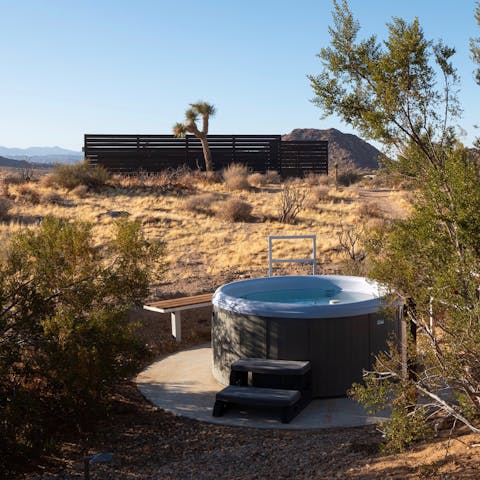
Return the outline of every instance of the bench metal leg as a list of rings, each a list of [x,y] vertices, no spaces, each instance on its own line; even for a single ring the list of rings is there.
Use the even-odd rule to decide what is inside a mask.
[[[181,342],[181,311],[177,311],[175,312],[171,312],[171,321],[172,335],[176,340],[177,342]]]

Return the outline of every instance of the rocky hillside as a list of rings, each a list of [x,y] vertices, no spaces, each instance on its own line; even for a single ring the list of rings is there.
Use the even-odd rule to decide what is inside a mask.
[[[336,129],[332,128],[327,130],[313,129],[295,129],[291,132],[283,136],[282,140],[288,141],[295,140],[325,140],[329,142],[329,168],[332,168],[336,161],[340,167],[352,167],[362,169],[378,169],[378,156],[382,153],[373,146],[355,135],[343,133]]]
[[[52,164],[38,163],[34,163],[24,160],[18,160],[7,158],[0,156],[0,167],[8,167],[20,169],[31,168],[52,168]]]

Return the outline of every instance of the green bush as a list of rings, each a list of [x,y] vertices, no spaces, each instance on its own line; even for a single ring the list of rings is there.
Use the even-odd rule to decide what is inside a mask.
[[[54,168],[54,172],[49,176],[49,183],[71,191],[82,184],[91,189],[97,190],[105,185],[110,177],[110,173],[102,166],[90,166],[87,160],[83,162],[70,165],[57,164]]]
[[[144,238],[138,222],[121,221],[116,224],[116,236],[102,251],[94,245],[91,225],[79,222],[68,223],[48,216],[37,231],[25,230],[14,235],[0,263],[0,469],[7,471],[12,452],[21,456],[41,453],[54,443],[58,428],[85,429],[103,413],[111,387],[131,372],[145,351],[133,335],[133,326],[126,315],[132,304],[139,303],[147,294],[152,264],[162,256],[163,244],[150,244]]]

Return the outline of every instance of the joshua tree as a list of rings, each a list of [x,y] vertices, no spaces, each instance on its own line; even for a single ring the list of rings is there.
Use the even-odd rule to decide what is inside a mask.
[[[185,119],[184,123],[176,123],[173,128],[173,132],[176,137],[185,137],[186,133],[193,133],[201,142],[207,171],[213,171],[213,164],[210,150],[208,144],[207,136],[208,132],[209,118],[215,114],[215,107],[207,102],[199,102],[190,104],[190,108],[185,112]],[[199,130],[197,126],[197,120],[201,115],[203,123],[202,130]]]

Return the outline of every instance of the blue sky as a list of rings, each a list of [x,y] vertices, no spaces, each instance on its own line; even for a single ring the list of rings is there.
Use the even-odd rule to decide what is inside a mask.
[[[211,122],[210,133],[286,133],[295,128],[337,128],[346,132],[356,133],[335,118],[320,119],[321,112],[309,101],[313,95],[306,75],[318,73],[321,65],[315,55],[329,42],[328,26],[331,22],[331,0],[241,0],[166,1],[156,0],[0,0],[0,57],[2,61],[2,73],[0,77],[0,145],[14,147],[57,145],[77,150],[81,149],[84,133],[171,133],[172,124],[181,120],[188,103],[201,99],[215,104],[218,113]],[[350,0],[351,9],[359,21],[364,35],[375,33],[381,38],[386,32],[385,22],[396,16],[410,20],[418,16],[428,38],[440,39],[457,48],[456,63],[461,79],[461,101],[465,112],[459,124],[469,133],[463,142],[470,144],[476,133],[472,125],[480,123],[480,88],[474,84],[468,42],[470,37],[480,35],[473,16],[475,0]]]

